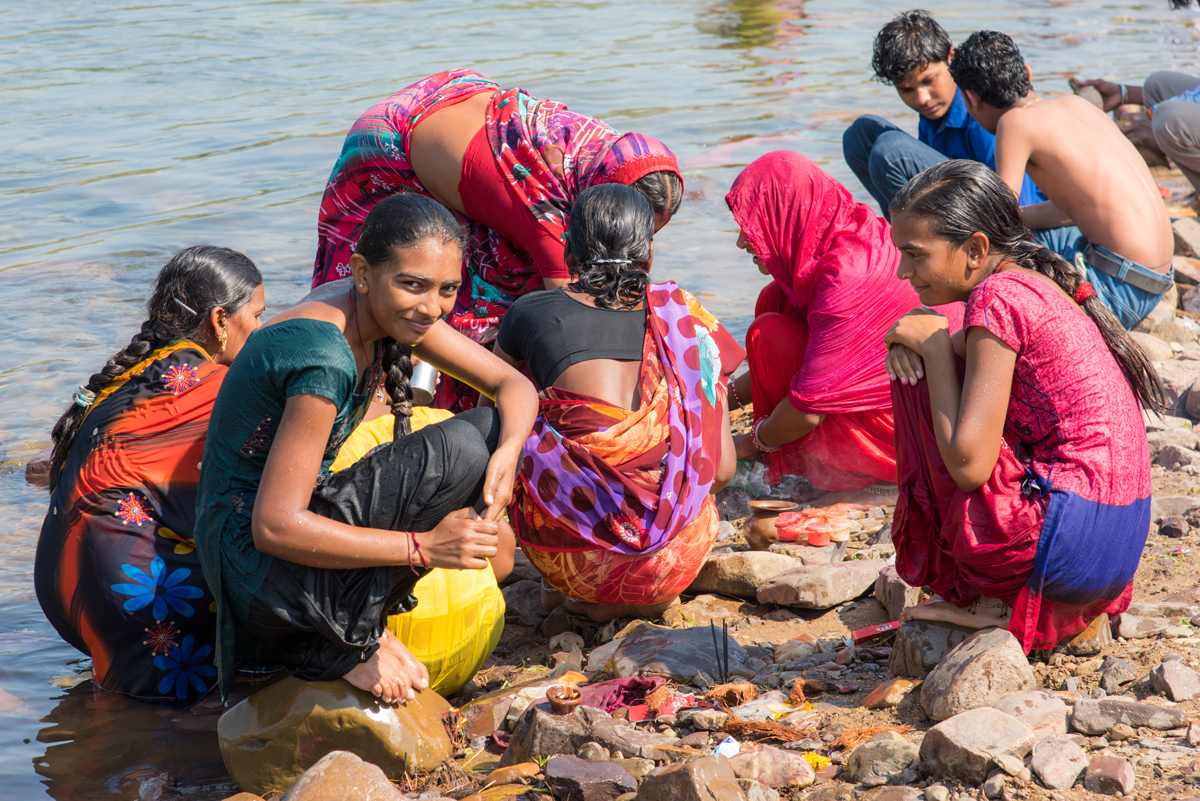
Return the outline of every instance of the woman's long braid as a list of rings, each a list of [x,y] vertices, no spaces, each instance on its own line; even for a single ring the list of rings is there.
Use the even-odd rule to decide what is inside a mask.
[[[413,411],[413,394],[410,382],[413,370],[412,359],[412,350],[410,346],[402,345],[388,336],[379,342],[382,349],[382,363],[384,375],[384,387],[391,400],[391,411],[395,419],[392,438],[399,439],[411,433],[411,418]]]

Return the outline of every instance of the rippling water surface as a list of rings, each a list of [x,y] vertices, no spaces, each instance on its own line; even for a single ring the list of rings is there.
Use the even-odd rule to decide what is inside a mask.
[[[677,151],[684,169],[688,195],[681,213],[658,237],[654,273],[681,282],[738,332],[745,331],[762,278],[734,243],[736,231],[722,198],[739,169],[769,149],[801,149],[865,198],[841,159],[840,132],[860,112],[880,113],[914,132],[916,120],[889,89],[869,81],[869,46],[878,27],[909,3],[827,0],[446,2],[442,0],[115,2],[111,0],[0,0],[0,795],[7,799],[218,799],[233,793],[215,748],[214,717],[158,710],[80,686],[64,690],[89,662],[57,638],[36,605],[30,571],[46,494],[24,484],[22,464],[48,442],[48,430],[78,384],[134,333],[154,274],[177,248],[206,241],[246,252],[265,273],[270,308],[278,309],[301,297],[310,278],[318,200],[344,134],[361,110],[418,78],[447,68],[473,66],[506,86],[518,85],[626,129],[656,135]],[[1071,74],[1138,81],[1153,69],[1197,67],[1195,14],[1166,11],[1166,0],[1129,4],[1105,1],[930,2],[928,6],[956,40],[981,27],[1013,34],[1032,66],[1038,91],[1063,92]]]

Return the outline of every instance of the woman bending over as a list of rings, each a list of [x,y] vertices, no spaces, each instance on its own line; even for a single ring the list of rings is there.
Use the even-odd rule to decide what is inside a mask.
[[[895,276],[900,255],[890,240],[890,226],[808,158],[796,152],[776,151],[757,159],[738,176],[725,200],[740,228],[738,246],[752,254],[760,272],[774,279],[760,294],[746,341],[750,370],[732,385],[731,402],[734,408],[754,400],[754,433],[737,438],[738,457],[764,460],[772,484],[787,474],[802,475],[820,489],[836,491],[860,490],[874,483],[896,481],[892,416],[882,336],[900,315],[919,305],[915,292]],[[961,311],[951,309],[946,311],[960,321]]]
[[[93,682],[101,688],[141,699],[189,707],[215,686],[213,598],[201,572],[193,538],[198,477],[209,417],[227,368],[259,323],[264,307],[264,290],[259,272],[246,256],[226,248],[199,246],[180,251],[159,272],[140,332],[76,393],[73,402],[54,428],[50,507],[39,537],[34,575],[36,593],[47,618],[66,641],[91,657]]]
[[[634,186],[651,201],[659,228],[680,208],[683,186],[676,158],[662,142],[636,133],[622,135],[601,121],[569,111],[563,103],[534,97],[520,89],[505,89],[473,70],[460,69],[427,77],[368,109],[351,128],[329,180],[320,206],[313,286],[347,276],[360,226],[371,208],[383,198],[405,190],[431,197],[461,216],[469,230],[459,295],[447,321],[476,342],[492,342],[503,313],[515,298],[537,289],[561,286],[568,280],[561,242],[573,201],[584,188],[609,182]],[[458,383],[443,380],[435,405],[441,408],[468,408],[475,404],[475,393]]]
[[[621,616],[657,617],[693,581],[716,538],[718,518],[711,493],[729,482],[736,468],[725,396],[728,377],[744,358],[744,352],[711,314],[673,282],[649,284],[655,218],[650,205],[637,191],[617,184],[584,189],[573,207],[567,233],[566,262],[574,277],[568,286],[518,299],[500,327],[496,353],[515,366],[526,366],[542,388],[537,422],[526,443],[511,511],[522,548],[550,586],[568,598],[568,608],[602,621]],[[563,600],[548,593],[543,602],[552,607]]]
[[[293,675],[310,680],[345,679],[389,702],[408,700],[428,684],[426,669],[386,629],[386,615],[411,608],[410,590],[427,568],[484,569],[490,559],[511,560],[511,531],[499,520],[510,497],[515,467],[536,411],[536,395],[527,379],[444,323],[461,282],[462,230],[447,209],[417,194],[401,194],[378,203],[365,220],[350,264],[352,279],[324,287],[273,320],[251,340],[231,369],[214,408],[201,472],[196,539],[206,577],[219,599],[217,665],[223,694],[228,693],[233,667],[251,644],[267,644]],[[415,355],[495,399],[498,409],[480,409],[409,434],[411,355]],[[335,475],[328,469],[382,381],[392,400],[396,438]]]
[[[1054,647],[1103,613],[1117,614],[1129,606],[1134,576],[1149,529],[1151,500],[1150,461],[1141,408],[1161,409],[1162,386],[1149,360],[1073,267],[1033,240],[1023,224],[1014,196],[992,170],[974,161],[948,161],[932,167],[911,180],[892,201],[893,238],[903,254],[898,276],[911,282],[926,305],[966,300],[965,333],[950,334],[944,317],[920,309],[903,316],[887,335],[901,488],[893,525],[899,575],[912,586],[928,586],[946,601],[908,609],[908,617],[947,621],[972,627],[1007,626],[1027,651]]]

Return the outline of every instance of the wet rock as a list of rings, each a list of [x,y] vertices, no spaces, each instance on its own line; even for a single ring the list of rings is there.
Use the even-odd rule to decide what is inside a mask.
[[[889,565],[880,572],[874,587],[874,596],[886,609],[890,620],[898,620],[902,611],[906,608],[914,605],[920,600],[921,594],[920,588],[911,587],[900,578],[895,567]]]
[[[923,678],[955,647],[972,634],[974,630],[927,621],[905,621],[899,628],[889,656],[888,667],[893,674],[913,678]]]
[[[687,590],[692,593],[713,593],[751,599],[755,599],[757,590],[777,575],[796,567],[798,563],[794,558],[770,551],[747,551],[741,552],[714,553],[710,555]]]
[[[1008,695],[1035,687],[1037,682],[1020,645],[1012,634],[1002,629],[984,629],[970,636],[951,651],[926,677],[921,693],[921,705],[932,720],[945,720],[967,710],[991,705]]]
[[[1076,701],[1071,720],[1072,727],[1077,731],[1089,735],[1105,734],[1120,722],[1135,727],[1146,727],[1165,731],[1186,726],[1186,716],[1182,710],[1166,708],[1150,704],[1113,698],[1083,699]]]
[[[916,745],[903,740],[889,739],[872,739],[854,749],[847,758],[844,768],[845,781],[862,782],[869,774],[884,777],[905,770],[913,760],[918,759],[919,749]]]
[[[519,783],[526,779],[530,779],[538,775],[542,771],[536,762],[524,762],[495,769],[488,773],[485,779],[485,784],[496,785]]]
[[[760,603],[811,609],[827,609],[857,597],[872,587],[882,570],[888,564],[883,560],[864,560],[825,565],[801,566],[776,575],[758,590],[757,597]]]
[[[507,623],[538,629],[549,613],[541,605],[541,584],[537,581],[518,581],[503,588],[502,592],[505,600],[505,619]]]
[[[1117,693],[1122,686],[1138,678],[1138,668],[1130,662],[1122,658],[1110,655],[1105,657],[1099,668],[1100,680],[1100,687],[1108,693],[1113,694]]]
[[[336,750],[328,753],[313,764],[294,782],[283,797],[283,801],[341,801],[352,797],[358,801],[402,801],[403,796],[380,768],[347,751]]]
[[[922,769],[930,775],[942,778],[956,778],[962,781],[978,784],[985,781],[997,755],[1008,755],[1022,759],[1031,749],[1036,738],[1028,727],[1014,718],[990,707],[981,707],[963,712],[934,726],[926,733],[919,750]]]
[[[719,622],[726,620],[730,622],[743,621],[753,615],[757,616],[768,611],[756,605],[735,599],[725,598],[710,594],[702,594],[685,603],[670,607],[663,614],[662,619],[667,626],[678,627],[707,626],[711,622]]]
[[[623,768],[610,762],[589,761],[573,756],[552,756],[545,765],[545,782],[558,801],[613,801],[621,794],[637,791],[637,783]]]
[[[351,749],[361,758],[381,768],[387,777],[430,772],[450,757],[453,750],[441,718],[452,707],[438,694],[426,690],[404,706],[382,704],[374,696],[341,680],[326,682],[305,682],[289,676],[249,696],[221,716],[218,723],[218,737],[222,756],[229,773],[241,788],[264,795],[286,791],[303,773],[338,746]]]
[[[792,542],[776,542],[770,546],[770,551],[789,556],[798,560],[805,565],[827,564],[840,562],[844,561],[848,550],[846,542],[831,542],[823,547],[811,546],[806,543]]]
[[[651,627],[643,632],[622,638],[611,659],[618,677],[626,677],[639,674],[665,676],[679,683],[690,683],[698,671],[713,676],[719,673],[715,656],[713,638],[708,627],[677,629]],[[731,671],[745,671],[748,655],[745,649],[729,636],[728,644],[729,666]],[[724,643],[720,644],[724,659]],[[751,676],[754,672],[747,672],[745,676]],[[718,631],[718,643],[722,636]]]
[[[1118,636],[1127,639],[1137,639],[1153,637],[1166,631],[1171,625],[1171,620],[1164,618],[1145,618],[1125,612],[1117,618]]]
[[[1177,702],[1191,699],[1200,696],[1200,675],[1186,666],[1180,661],[1176,659],[1169,659],[1150,672],[1150,681],[1155,690],[1166,695],[1173,701]]]
[[[816,780],[812,765],[798,753],[769,746],[758,746],[741,752],[729,760],[736,776],[740,779],[751,779],[773,789],[807,787]]]
[[[1031,766],[1034,773],[1045,786],[1052,790],[1066,790],[1071,788],[1088,767],[1088,759],[1084,750],[1069,737],[1062,735],[1055,735],[1043,738],[1034,745]]]
[[[644,778],[638,792],[638,801],[745,801],[746,797],[741,788],[729,760],[722,756],[710,756],[683,763],[674,763],[657,768]]]
[[[1133,768],[1126,760],[1113,756],[1101,756],[1093,759],[1087,768],[1084,780],[1084,788],[1091,792],[1107,795],[1129,795],[1135,785],[1135,776]]]
[[[1026,725],[1040,738],[1052,735],[1065,735],[1068,729],[1070,710],[1067,705],[1052,692],[1045,690],[1029,690],[1010,695],[993,704],[994,708],[1012,716]]]
[[[1174,353],[1169,343],[1151,334],[1136,331],[1130,333],[1130,337],[1144,350],[1151,361],[1167,361],[1174,359]]]
[[[40,487],[49,487],[52,464],[52,448],[47,448],[37,453],[27,462],[25,470],[25,478],[27,483]]]
[[[1078,656],[1090,656],[1098,654],[1113,643],[1110,619],[1107,613],[1103,613],[1090,622],[1088,626],[1065,645],[1060,647],[1059,651],[1067,655]]]
[[[862,701],[862,707],[869,709],[880,709],[898,706],[911,690],[917,686],[917,682],[902,678],[894,678],[876,687]]]
[[[586,742],[593,742],[613,753],[620,751],[623,755],[658,760],[671,759],[669,752],[660,750],[664,746],[675,747],[677,739],[639,730],[627,721],[616,720],[602,710],[580,705],[572,715],[558,715],[552,712],[548,701],[531,705],[517,722],[508,748],[500,759],[502,767],[560,754],[575,755]]]

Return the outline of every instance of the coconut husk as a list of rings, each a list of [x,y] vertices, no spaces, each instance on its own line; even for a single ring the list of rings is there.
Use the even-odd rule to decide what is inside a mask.
[[[912,731],[914,727],[906,725],[886,725],[882,726],[858,727],[849,729],[837,740],[831,745],[840,747],[847,752],[881,733],[890,731],[900,733]]]
[[[748,682],[735,682],[725,684],[715,685],[703,696],[707,701],[719,700],[727,706],[736,706],[755,699],[760,695],[756,686]]]
[[[650,694],[646,696],[645,700],[648,710],[656,718],[663,705],[673,697],[677,689],[676,685],[668,681]]]
[[[740,739],[774,739],[784,742],[791,742],[812,737],[814,732],[810,729],[800,729],[773,721],[756,721],[744,720],[731,715],[730,719],[723,726],[721,730]]]
[[[828,692],[832,692],[837,688],[832,683],[819,679],[809,679],[799,678],[793,684],[786,703],[793,706],[803,705],[808,699]]]

